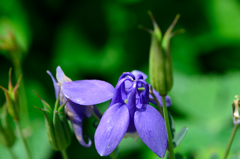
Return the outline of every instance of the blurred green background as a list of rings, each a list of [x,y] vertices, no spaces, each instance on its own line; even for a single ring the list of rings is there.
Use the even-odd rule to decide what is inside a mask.
[[[152,24],[147,12],[151,10],[162,31],[166,30],[178,12],[181,16],[174,30],[184,28],[186,32],[173,38],[171,46],[172,50],[174,73],[174,86],[170,93],[173,105],[169,108],[174,118],[177,132],[186,125],[189,129],[186,136],[180,145],[174,150],[186,158],[202,159],[209,158],[215,153],[222,157],[233,126],[231,105],[235,95],[240,94],[240,0],[167,0],[104,0],[100,1],[48,0],[37,1],[25,0],[0,0],[0,36],[6,35],[6,30],[10,27],[15,34],[18,41],[25,50],[22,66],[26,93],[30,117],[31,131],[26,128],[29,143],[34,159],[54,159],[61,158],[61,154],[52,150],[47,140],[43,116],[41,112],[32,106],[42,107],[41,102],[33,92],[34,90],[46,101],[53,105],[55,98],[54,91],[50,77],[46,74],[46,70],[50,70],[54,75],[57,66],[61,66],[66,75],[73,80],[90,79],[101,79],[115,85],[119,76],[124,72],[135,70],[140,70],[148,74],[148,61],[150,42],[150,34],[137,28],[140,24],[152,29]],[[119,158],[155,159],[157,157],[140,139],[136,142],[130,138],[122,140],[119,146]],[[101,158],[97,153],[93,144],[90,148],[83,148],[74,137],[72,143],[67,151],[71,159]],[[11,61],[1,51],[0,62],[0,85],[7,87],[8,75],[9,68],[13,66]],[[237,133],[230,152],[230,158],[237,158],[240,154],[240,132]],[[93,140],[95,128],[92,127],[94,119],[90,118],[84,121],[84,133]],[[26,158],[22,143],[18,140],[13,149],[20,159]],[[9,151],[0,144],[0,159],[10,159]],[[5,102],[4,94],[0,90],[0,106]],[[102,111],[106,110],[108,102],[98,106]]]

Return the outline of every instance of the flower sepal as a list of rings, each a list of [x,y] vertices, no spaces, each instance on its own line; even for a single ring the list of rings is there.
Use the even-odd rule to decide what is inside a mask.
[[[19,99],[18,88],[20,85],[21,75],[19,78],[16,85],[13,87],[11,80],[11,70],[12,70],[10,67],[9,74],[9,78],[8,89],[5,88],[1,86],[0,87],[3,91],[5,95],[6,99],[6,103],[8,111],[11,116],[14,120],[15,121],[19,121],[20,115],[20,106]]]
[[[15,137],[14,131],[11,125],[10,121],[10,117],[8,112],[6,102],[0,110],[0,143],[5,146],[9,148],[11,148],[14,144],[16,140],[16,135]]]
[[[36,107],[38,109],[42,111],[44,115],[45,119],[46,129],[49,142],[53,149],[59,151],[64,150],[70,145],[71,141],[71,134],[70,130],[65,113],[63,108],[65,107],[66,103],[66,102],[63,104],[59,106],[59,98],[57,98],[54,109],[38,95],[37,95],[40,99],[42,102],[44,109],[43,109]]]

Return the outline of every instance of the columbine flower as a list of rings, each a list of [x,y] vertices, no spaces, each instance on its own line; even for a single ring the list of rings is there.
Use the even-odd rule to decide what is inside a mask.
[[[56,81],[50,72],[48,70],[48,73],[52,78],[55,89],[56,97],[58,96],[58,92],[60,92],[60,102],[64,103],[65,101],[69,100],[65,107],[65,112],[71,122],[75,134],[77,138],[81,145],[87,147],[91,146],[91,141],[89,137],[88,142],[87,144],[83,139],[82,130],[82,125],[83,119],[87,117],[88,119],[92,114],[92,110],[93,112],[95,106],[93,105],[104,102],[112,98],[114,90],[113,86],[106,82],[98,80],[86,80],[72,81],[67,77],[65,75],[59,66],[57,69],[57,83]],[[61,91],[58,90],[61,89]]]
[[[146,75],[145,76],[138,72],[133,72],[134,74],[128,72],[121,75],[115,89],[115,92],[109,107],[103,115],[101,119],[98,127],[95,133],[95,145],[98,152],[101,156],[106,156],[110,154],[117,146],[125,135],[134,134],[135,139],[137,133],[145,144],[155,153],[160,157],[163,157],[165,154],[167,146],[167,134],[166,130],[165,123],[160,113],[153,107],[149,103],[149,84],[145,81]],[[138,89],[144,87],[144,90],[140,90]]]

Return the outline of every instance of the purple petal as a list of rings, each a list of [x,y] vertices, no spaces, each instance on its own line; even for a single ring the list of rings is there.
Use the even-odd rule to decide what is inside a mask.
[[[66,76],[65,75],[60,66],[58,66],[56,70],[56,76],[58,83],[62,84],[61,85],[66,82],[70,82],[72,80]]]
[[[144,80],[145,80],[147,79],[147,75],[142,72],[137,70],[134,70],[131,72],[136,78],[139,74],[142,75]]]
[[[162,98],[159,94],[154,88],[153,91],[153,92],[157,98],[161,106],[162,106]],[[170,96],[167,95],[166,98],[166,103],[167,107],[168,107],[172,105],[171,101]],[[152,100],[150,100],[150,102],[156,105],[156,102]],[[153,98],[151,94],[149,94],[149,98]]]
[[[126,105],[122,105],[121,103],[117,103],[108,108],[101,119],[99,124],[96,130],[94,138],[95,138],[95,146],[97,150],[98,153],[102,156],[106,156],[110,154],[117,146],[120,142],[124,136],[127,130],[129,123],[129,113],[127,108]]]
[[[127,81],[133,81],[129,78],[121,78],[123,79],[119,80],[115,88],[113,97],[112,98],[111,102],[109,106],[109,107],[117,103],[124,103],[124,101],[127,97],[127,92],[125,90],[125,84],[123,84]]]
[[[167,146],[167,133],[165,124],[164,120],[158,111],[153,107],[149,105],[146,105],[146,107],[140,110],[138,110],[135,112],[134,119],[135,126],[140,137],[145,144],[156,154],[160,157],[162,158],[165,155]]]
[[[88,136],[88,143],[87,145],[83,139],[82,132],[82,122],[73,122],[71,121],[72,126],[77,139],[82,146],[86,147],[90,147],[92,143],[90,138]]]
[[[85,106],[77,104],[76,103],[71,101],[72,100],[69,100],[66,105],[67,110],[66,111],[67,114],[69,119],[71,120],[75,120],[75,121],[79,120],[82,121],[83,119],[87,117],[88,119],[92,114],[93,110],[93,106],[91,105]]]
[[[91,145],[91,141],[89,137],[88,139],[88,143],[87,145],[83,139],[82,130],[82,122],[85,117],[90,117],[92,113],[93,109],[93,106],[85,106],[79,105],[75,103],[70,100],[66,105],[65,110],[65,112],[69,120],[70,120],[73,127],[74,132],[76,136],[76,137],[81,145],[86,147],[90,147]]]
[[[133,85],[132,89],[129,95],[128,94],[128,98],[127,107],[129,112],[130,118],[129,124],[127,132],[136,132],[136,129],[134,123],[134,114],[136,110],[136,98],[137,86],[137,82],[134,82]]]
[[[47,72],[50,76],[52,79],[55,91],[55,93],[56,99],[57,99],[59,91],[59,86],[58,86],[56,81],[54,77],[53,76],[50,71],[47,71]]]
[[[112,98],[113,96],[114,91],[114,87],[110,84],[106,82],[98,80],[78,80],[80,81],[75,81],[64,83],[61,88],[63,93],[66,97],[70,99],[74,102],[81,105],[93,105],[101,103],[106,101]]]

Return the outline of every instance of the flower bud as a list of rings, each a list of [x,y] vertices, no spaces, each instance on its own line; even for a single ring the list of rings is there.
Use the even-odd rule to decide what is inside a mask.
[[[8,89],[5,88],[1,86],[0,87],[4,92],[6,99],[6,103],[8,110],[9,113],[14,120],[17,121],[19,120],[20,110],[19,97],[18,92],[17,90],[20,84],[21,76],[19,78],[17,83],[14,88],[13,88],[11,80],[11,70],[12,70],[10,67],[9,74],[9,80]]]
[[[232,105],[233,111],[233,122],[236,126],[236,124],[240,124],[239,111],[240,104],[239,97],[240,96],[236,95],[234,100],[233,101]]]
[[[6,102],[2,108],[1,107],[0,114],[0,143],[5,146],[11,148],[15,142],[16,141],[16,137],[14,133],[14,131],[10,123],[10,116],[9,116],[6,104]]]
[[[66,104],[65,102],[63,105],[59,106],[59,99],[56,100],[55,107],[54,109],[51,108],[47,102],[46,102],[38,96],[42,102],[44,109],[43,109],[36,107],[38,109],[42,111],[44,115],[48,139],[50,144],[53,148],[54,149],[59,151],[64,150],[70,145],[71,141],[71,134],[70,130],[65,113],[64,112],[64,108]]]
[[[13,21],[9,19],[3,18],[1,18],[0,21],[0,54],[3,53],[3,55],[10,59],[13,63],[16,63],[16,61],[21,62],[25,53],[27,52],[27,46],[28,42],[27,41],[28,37],[25,35],[29,35],[28,34],[23,32],[26,32]]]
[[[175,19],[164,35],[162,39],[162,36],[161,31],[156,22],[151,12],[149,12],[150,17],[151,17],[154,28],[154,30],[149,32],[152,34],[150,50],[149,67],[150,79],[151,83],[154,88],[154,89],[158,91],[160,95],[165,96],[171,89],[173,85],[172,61],[172,59],[170,49],[170,41],[173,36],[179,33],[183,32],[183,30],[182,29],[172,33],[172,30],[176,23],[179,18],[178,14]]]

